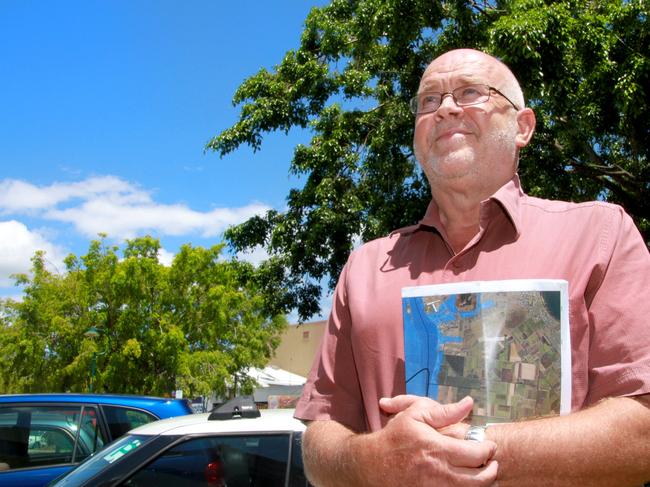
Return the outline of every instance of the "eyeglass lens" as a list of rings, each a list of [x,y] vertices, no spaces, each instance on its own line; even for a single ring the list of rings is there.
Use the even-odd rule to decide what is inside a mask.
[[[454,101],[458,106],[464,106],[482,103],[490,99],[490,87],[486,85],[467,85],[459,87],[448,93],[431,92],[427,93],[421,93],[412,100],[411,104],[411,108],[414,113],[424,113],[436,111],[441,106],[443,95],[451,94]]]

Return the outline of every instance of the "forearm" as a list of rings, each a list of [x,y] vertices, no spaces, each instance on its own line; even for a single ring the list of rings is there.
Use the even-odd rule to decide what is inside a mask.
[[[317,487],[344,487],[358,484],[359,466],[358,452],[352,452],[351,443],[357,434],[335,421],[315,421],[310,423],[303,437],[303,459],[306,472],[311,483]]]
[[[498,487],[521,485],[534,486],[573,486],[578,485],[601,486],[637,486],[650,479],[650,410],[643,402],[630,398],[612,398],[604,401],[591,408],[566,416],[493,426],[487,429],[487,437],[498,444],[495,458],[499,464]]]
[[[442,405],[430,399],[413,396],[398,396],[391,399],[382,399],[380,403],[384,411],[392,415],[385,428],[374,432],[358,434],[334,421],[313,421],[303,436],[303,457],[308,479],[318,487],[401,487],[405,485],[412,487],[428,487],[432,485],[462,485],[466,487],[487,487],[493,484],[497,474],[498,464],[491,460],[497,445],[491,442],[471,442],[447,436],[436,430],[460,422],[471,411],[473,403],[470,399],[451,404]]]

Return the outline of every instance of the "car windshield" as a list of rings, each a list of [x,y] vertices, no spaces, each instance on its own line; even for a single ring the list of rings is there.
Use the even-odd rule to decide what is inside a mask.
[[[108,466],[122,460],[135,452],[156,437],[141,435],[128,435],[110,444],[85,461],[62,477],[54,481],[48,485],[59,487],[77,485],[81,482],[94,477],[99,471]]]

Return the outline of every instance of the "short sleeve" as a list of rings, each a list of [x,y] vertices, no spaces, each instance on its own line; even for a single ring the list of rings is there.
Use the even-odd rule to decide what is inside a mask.
[[[601,237],[600,249],[603,253],[603,267],[598,278],[600,282],[596,285],[588,307],[591,336],[589,356],[589,394],[586,402],[592,404],[605,397],[638,395],[650,393],[650,255],[644,241],[632,220],[620,207],[617,212],[612,210],[610,223]]]
[[[316,356],[306,384],[296,407],[295,417],[302,420],[334,420],[357,432],[365,430],[366,424],[358,372],[355,364],[351,341],[351,320],[347,292],[348,276],[350,261],[348,261],[341,274],[334,295],[332,307],[325,332],[322,339],[320,349]]]

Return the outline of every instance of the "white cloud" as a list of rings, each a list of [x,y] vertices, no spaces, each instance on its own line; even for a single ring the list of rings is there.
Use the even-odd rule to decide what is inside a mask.
[[[46,263],[51,271],[63,271],[63,262],[64,251],[60,248],[46,239],[40,232],[29,230],[23,223],[13,220],[0,221],[0,287],[8,287],[13,285],[14,281],[9,277],[13,274],[27,273],[31,267],[31,259],[37,250],[42,250],[46,252]]]
[[[235,209],[217,209],[204,213],[193,210],[182,204],[169,205],[150,202],[136,204],[109,198],[98,198],[76,207],[59,210],[57,209],[46,212],[44,216],[49,219],[70,223],[81,233],[91,238],[102,232],[116,238],[131,238],[146,233],[154,233],[160,235],[179,236],[191,234],[198,234],[204,237],[214,237],[231,225],[240,223],[256,214],[262,214],[269,208],[258,203]]]
[[[80,233],[94,239],[98,233],[105,233],[116,239],[130,238],[147,233],[163,236],[199,235],[203,237],[216,237],[229,226],[240,223],[257,214],[265,213],[270,207],[257,203],[235,208],[219,208],[204,212],[194,210],[182,204],[163,204],[153,201],[149,193],[130,183],[114,176],[100,176],[73,183],[55,183],[48,186],[38,186],[19,180],[0,180],[0,214],[35,214],[48,220],[69,223]]]
[[[37,210],[44,210],[75,199],[89,199],[101,194],[121,195],[133,201],[148,199],[148,195],[127,182],[113,176],[92,177],[80,182],[70,183],[54,183],[48,186],[36,186],[30,183],[18,180],[7,179],[0,182],[0,210],[4,213],[16,213]]]
[[[167,267],[170,267],[173,261],[173,259],[175,255],[174,253],[168,251],[161,247],[158,251],[157,258],[158,256],[158,261],[163,265]]]
[[[245,261],[250,263],[256,266],[260,264],[264,260],[268,259],[269,255],[265,248],[257,244],[251,251],[243,252],[238,252],[236,255],[239,260]]]

